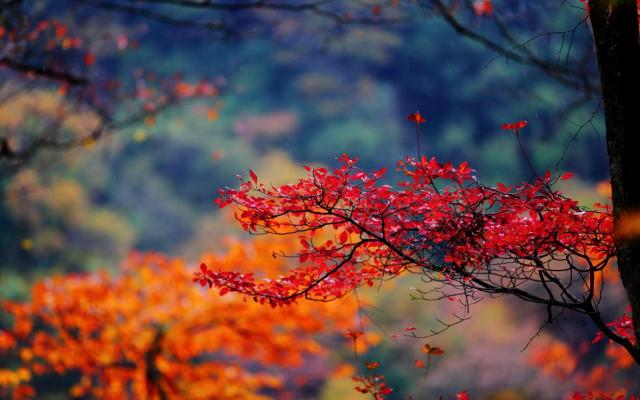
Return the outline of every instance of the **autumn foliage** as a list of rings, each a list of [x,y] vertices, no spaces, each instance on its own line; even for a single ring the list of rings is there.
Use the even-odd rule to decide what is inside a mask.
[[[633,361],[621,347],[612,343],[608,344],[606,351],[607,359],[613,362],[600,363],[581,369],[581,358],[588,349],[584,347],[576,350],[566,343],[556,340],[538,347],[532,354],[531,359],[533,365],[537,366],[546,374],[563,381],[571,380],[579,390],[566,396],[573,400],[637,400],[638,396],[629,393],[627,389],[629,382],[622,386],[619,378],[620,372],[633,367]]]
[[[550,173],[513,187],[505,185],[487,186],[480,183],[466,162],[457,166],[425,158],[400,160],[397,170],[405,177],[395,188],[384,183],[385,169],[368,173],[359,169],[356,161],[343,154],[336,170],[306,167],[309,175],[293,184],[276,187],[263,185],[254,172],[238,188],[221,190],[217,203],[221,208],[233,204],[237,207],[236,217],[244,229],[252,233],[282,236],[293,235],[299,240],[302,250],[293,255],[301,265],[274,280],[256,280],[252,274],[226,270],[217,264],[204,263],[194,279],[202,285],[238,292],[275,307],[298,303],[299,299],[329,301],[341,298],[362,285],[372,286],[405,274],[419,274],[427,284],[418,297],[426,300],[443,299],[460,302],[467,309],[485,293],[492,295],[512,295],[527,301],[547,305],[549,322],[554,320],[554,309],[569,310],[587,315],[600,330],[592,343],[609,338],[619,360],[637,358],[634,348],[635,340],[628,315],[611,322],[604,322],[597,309],[602,299],[604,277],[611,274],[615,250],[611,208],[597,203],[594,209],[587,209],[552,187],[557,181],[571,179],[569,172],[555,177]],[[569,352],[565,357],[552,353],[540,356],[533,362],[564,376],[575,370],[575,357]],[[387,386],[375,386],[384,379],[373,373],[358,379],[358,390],[382,398],[391,392]],[[609,393],[593,392],[576,393],[577,398],[609,398]],[[520,121],[503,127],[516,133],[527,125]],[[583,387],[602,387],[595,379],[586,377]],[[564,364],[548,364],[549,357],[562,359]],[[566,347],[556,346],[554,351],[565,351]],[[417,126],[423,121],[409,117]]]
[[[71,396],[107,399],[139,398],[162,399],[257,399],[270,398],[265,393],[295,393],[296,387],[304,387],[304,379],[284,380],[303,361],[325,355],[325,343],[346,343],[341,331],[353,327],[355,304],[347,302],[323,305],[308,304],[285,310],[269,310],[236,294],[214,299],[191,282],[192,267],[177,259],[169,259],[159,254],[133,254],[116,276],[105,272],[51,277],[34,285],[29,303],[4,302],[3,309],[13,320],[11,328],[0,332],[0,349],[4,357],[15,356],[15,367],[0,370],[0,390],[19,398],[38,398],[32,385],[41,376],[54,374],[80,377],[70,390]],[[287,260],[272,257],[271,252],[292,247],[282,240],[262,240],[249,243],[230,241],[224,254],[204,257],[210,262],[241,270],[261,270],[270,275],[286,268]]]
[[[269,188],[258,182],[255,173],[237,189],[224,189],[217,202],[221,208],[234,202],[239,208],[237,217],[244,229],[250,232],[297,236],[304,250],[296,256],[303,266],[292,270],[285,277],[268,282],[257,281],[250,275],[207,268],[197,275],[207,284],[248,294],[276,304],[287,304],[301,297],[326,300],[340,297],[362,284],[373,285],[376,280],[393,278],[406,272],[426,274],[429,279],[455,289],[449,296],[468,295],[478,291],[538,298],[522,289],[522,285],[537,277],[574,268],[583,273],[602,270],[614,255],[610,209],[606,205],[590,211],[579,207],[577,202],[552,189],[553,180],[551,175],[517,186],[507,186],[501,183],[494,187],[479,184],[467,162],[457,166],[432,159],[400,161],[397,169],[407,178],[395,189],[381,182],[385,169],[368,173],[357,168],[356,161],[343,155],[340,167],[330,172],[324,168],[308,168],[310,174],[295,184]],[[550,303],[557,306],[564,299],[577,309],[587,298],[576,298],[565,293]],[[568,285],[587,285],[586,297],[594,290],[587,282],[573,280]]]
[[[253,170],[238,188],[224,188],[216,202],[221,209],[233,205],[237,220],[246,232],[270,235],[252,242],[230,241],[224,253],[205,255],[199,267],[155,253],[133,254],[117,273],[101,272],[50,277],[33,285],[30,302],[4,302],[1,307],[10,327],[0,331],[0,354],[8,360],[0,368],[0,395],[37,399],[38,379],[54,375],[73,381],[69,396],[108,399],[136,398],[165,399],[264,399],[272,395],[293,397],[305,379],[287,379],[291,369],[324,356],[326,344],[351,339],[357,354],[364,332],[352,329],[359,306],[344,299],[361,286],[381,286],[385,281],[413,273],[426,284],[414,291],[416,299],[452,301],[467,310],[485,296],[509,295],[544,306],[550,323],[567,310],[587,316],[598,330],[591,344],[606,342],[605,355],[617,370],[640,364],[640,354],[629,311],[610,321],[599,314],[606,280],[614,279],[615,233],[637,234],[638,218],[625,218],[615,232],[611,206],[599,204],[587,209],[555,188],[557,181],[571,179],[572,173],[538,175],[527,157],[534,178],[516,185],[480,183],[468,163],[455,164],[421,156],[420,127],[428,120],[417,111],[406,118],[416,127],[417,157],[398,161],[399,183],[390,186],[385,168],[370,173],[359,168],[357,160],[343,154],[336,169],[306,166],[307,176],[290,185],[271,186],[261,182]],[[125,34],[104,38],[104,43],[89,42],[59,20],[25,20],[21,24],[0,24],[0,69],[21,87],[39,86],[38,90],[16,96],[6,134],[0,138],[0,154],[11,171],[19,169],[43,148],[91,147],[102,135],[141,122],[152,127],[159,112],[184,100],[219,96],[223,80],[186,81],[178,74],[168,77],[138,68],[126,79],[107,79],[96,73],[102,58],[137,47]],[[613,381],[613,372],[600,364],[583,371],[578,368],[579,354],[564,343],[555,341],[530,359],[546,373],[563,379],[576,379],[582,392],[573,393],[572,399],[622,399],[629,394],[624,390],[595,391]],[[380,399],[393,393],[376,361],[368,361],[364,375],[353,377],[358,392]],[[22,115],[30,110],[46,121],[55,121],[51,128],[25,135]],[[466,3],[476,17],[495,17],[493,0],[477,0]],[[422,349],[427,361],[415,360],[416,368],[428,370],[431,357],[444,354],[440,348],[425,344]],[[522,120],[501,125],[518,138],[528,123]],[[253,124],[264,128],[264,117],[236,129],[250,138]],[[368,10],[377,22],[388,10],[376,3]],[[219,118],[217,106],[205,110],[210,121]],[[443,10],[455,21],[456,1]],[[353,15],[333,16],[339,23],[352,22]],[[215,289],[220,296],[210,297],[203,288]],[[212,156],[217,162],[224,153],[217,149]],[[457,399],[469,399],[467,391],[460,391]],[[23,249],[32,247],[31,239],[24,239]],[[281,128],[265,129],[276,137]],[[78,115],[92,117],[80,125]],[[289,120],[272,124],[296,125]],[[42,104],[31,104],[36,96]]]

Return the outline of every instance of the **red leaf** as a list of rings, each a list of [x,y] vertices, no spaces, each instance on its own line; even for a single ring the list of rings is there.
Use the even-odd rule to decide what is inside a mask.
[[[489,15],[493,13],[493,5],[491,0],[477,0],[474,4],[474,12],[475,12],[477,16],[484,16]]]
[[[568,180],[572,178],[573,177],[573,173],[569,172],[565,172],[560,178],[562,180]]]
[[[519,130],[527,126],[528,122],[524,120],[519,120],[519,121],[512,123],[507,123],[502,125],[501,128],[504,130],[510,130],[514,131],[515,134],[518,134]]]
[[[605,336],[604,335],[602,332],[597,332],[595,337],[593,339],[591,343],[594,344],[596,344],[603,340]]]
[[[372,370],[378,368],[380,365],[380,363],[376,361],[371,361],[373,362],[365,362],[365,367],[366,365],[367,369]]]
[[[457,400],[469,400],[469,397],[466,390],[463,391],[456,394],[456,396]]]
[[[414,122],[418,125],[427,121],[420,113],[421,112],[416,111],[416,112],[407,116],[407,120]]]
[[[393,391],[393,389],[389,387],[384,387],[379,390],[379,393],[385,395],[391,394]]]
[[[254,183],[257,183],[257,175],[251,170],[249,170],[249,173],[251,178]]]
[[[365,180],[367,176],[365,172],[360,171],[356,173],[350,178],[353,180]]]
[[[343,231],[339,236],[339,242],[343,244],[347,242],[348,238],[348,233],[345,231]]]

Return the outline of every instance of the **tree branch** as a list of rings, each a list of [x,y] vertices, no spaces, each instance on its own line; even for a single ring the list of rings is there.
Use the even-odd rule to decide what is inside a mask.
[[[46,66],[35,65],[19,62],[5,57],[0,59],[0,65],[8,68],[17,72],[23,73],[27,75],[31,75],[62,82],[68,84],[72,85],[85,86],[89,84],[89,79],[85,77],[79,76],[63,71],[50,68]]]

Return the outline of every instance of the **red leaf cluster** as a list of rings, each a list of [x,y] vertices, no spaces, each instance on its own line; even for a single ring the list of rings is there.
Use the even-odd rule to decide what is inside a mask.
[[[515,186],[479,184],[467,162],[457,165],[424,159],[419,163],[411,158],[398,163],[398,171],[405,177],[395,188],[381,183],[385,170],[368,173],[359,169],[355,161],[344,154],[340,159],[341,166],[332,171],[322,168],[307,168],[309,175],[296,183],[277,187],[267,187],[252,177],[237,189],[223,189],[216,201],[221,208],[233,203],[238,207],[236,218],[248,232],[298,236],[303,247],[298,255],[300,266],[275,280],[256,280],[252,274],[222,271],[208,266],[194,277],[210,287],[223,287],[255,297],[256,301],[276,306],[288,304],[302,297],[325,301],[340,297],[362,284],[374,285],[374,281],[392,278],[407,272],[424,274],[427,279],[458,289],[467,296],[473,290],[524,295],[519,286],[540,274],[560,274],[568,269],[601,270],[614,253],[611,211],[606,205],[591,211],[578,207],[578,203],[550,187],[551,175]],[[579,267],[578,260],[589,267]]]

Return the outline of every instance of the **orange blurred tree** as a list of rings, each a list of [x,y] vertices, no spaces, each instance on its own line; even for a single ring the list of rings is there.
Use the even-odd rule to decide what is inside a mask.
[[[125,263],[117,276],[102,272],[92,274],[56,276],[34,284],[30,303],[5,302],[2,309],[13,321],[11,328],[0,332],[0,350],[7,361],[12,354],[13,366],[5,365],[0,371],[0,393],[13,393],[14,398],[36,398],[37,377],[45,375],[71,375],[78,378],[70,390],[70,396],[106,399],[140,398],[161,399],[267,399],[269,393],[283,395],[305,385],[303,380],[284,380],[288,367],[302,367],[306,360],[324,356],[326,344],[345,340],[339,332],[353,327],[356,305],[353,301],[323,305],[307,304],[287,309],[267,309],[237,294],[232,294],[212,300],[208,293],[190,282],[193,272],[185,262],[155,253],[133,254]],[[204,256],[206,260],[250,273],[276,274],[286,268],[287,260],[270,256],[273,252],[292,247],[284,241],[265,239],[249,243],[230,241],[225,254]]]

